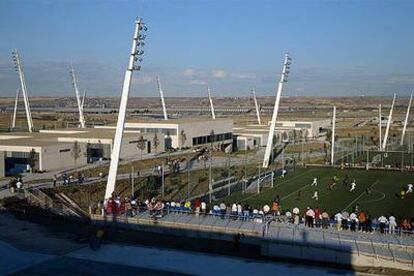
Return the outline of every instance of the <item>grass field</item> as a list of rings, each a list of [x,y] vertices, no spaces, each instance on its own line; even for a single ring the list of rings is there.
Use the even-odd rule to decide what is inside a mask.
[[[267,203],[270,207],[274,198],[278,195],[280,196],[282,209],[291,209],[297,207],[303,210],[308,206],[326,208],[330,214],[347,209],[346,210],[351,211],[358,202],[361,211],[363,210],[374,216],[395,214],[395,216],[414,217],[414,195],[410,194],[403,200],[397,197],[402,187],[406,187],[408,183],[414,182],[414,173],[402,172],[353,170],[349,169],[342,170],[326,168],[302,168],[288,174],[284,179],[280,178],[276,179],[274,188],[263,188],[260,194],[245,193],[237,192],[223,200],[227,203],[240,202],[258,208],[262,208]],[[342,182],[347,173],[351,182],[355,178],[357,185],[356,189],[352,192],[349,191],[350,187],[346,187]],[[329,191],[328,186],[334,176],[338,177],[336,189]],[[318,187],[310,186],[314,177],[318,177]],[[312,195],[317,189],[319,196],[319,201],[312,199]],[[371,188],[371,193],[367,195],[366,190],[367,186]],[[301,196],[298,200],[298,192],[301,191]]]

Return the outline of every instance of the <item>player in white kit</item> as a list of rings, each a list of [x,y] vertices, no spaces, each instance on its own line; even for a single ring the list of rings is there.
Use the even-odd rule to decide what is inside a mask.
[[[351,187],[350,192],[354,191],[356,187],[356,183],[355,180],[351,183]]]
[[[317,178],[314,178],[312,183],[311,186],[317,186]]]
[[[407,189],[406,193],[412,193],[413,191],[413,184],[409,184],[407,185]]]
[[[314,200],[318,201],[318,191],[315,191],[313,197],[312,195],[312,199],[316,199]]]

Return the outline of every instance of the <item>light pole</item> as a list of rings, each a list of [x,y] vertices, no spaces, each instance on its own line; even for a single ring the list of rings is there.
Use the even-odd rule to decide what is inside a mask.
[[[135,22],[135,28],[128,66],[125,73],[120,105],[115,134],[113,142],[110,165],[106,188],[105,195],[105,199],[110,198],[115,188],[120,155],[124,129],[128,100],[133,72],[140,70],[141,66],[136,63],[142,61],[141,55],[145,52],[139,48],[144,46],[144,40],[146,36],[141,33],[147,30],[147,28],[140,18],[137,18]]]

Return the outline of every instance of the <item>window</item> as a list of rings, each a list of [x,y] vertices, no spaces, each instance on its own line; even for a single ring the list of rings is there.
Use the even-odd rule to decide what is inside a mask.
[[[70,149],[63,149],[59,150],[60,153],[65,152],[70,152]]]
[[[301,123],[295,123],[295,128],[309,129],[311,128],[311,124]]]
[[[200,145],[215,142],[219,142],[227,140],[231,140],[233,136],[231,132],[227,133],[216,134],[213,136],[209,135],[196,137],[193,137],[193,146],[198,145]]]

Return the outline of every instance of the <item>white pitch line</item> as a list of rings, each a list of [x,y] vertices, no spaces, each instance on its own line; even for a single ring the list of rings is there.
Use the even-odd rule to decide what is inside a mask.
[[[369,203],[381,201],[385,199],[386,198],[386,194],[378,190],[371,190],[374,192],[380,193],[382,195],[381,198],[373,199],[372,200],[360,201],[360,203]]]
[[[360,198],[365,195],[365,191],[364,191],[356,198],[341,211],[343,212],[353,204]],[[375,185],[379,182],[378,181],[377,179],[370,187],[370,189]]]
[[[281,185],[282,184],[297,178],[301,176],[305,175],[313,171],[312,169],[307,171],[306,171],[289,179],[287,179],[273,186],[275,187],[272,188],[275,188]],[[243,202],[249,199],[257,196],[261,194],[254,193],[256,194],[253,194],[239,201],[242,202]]]

